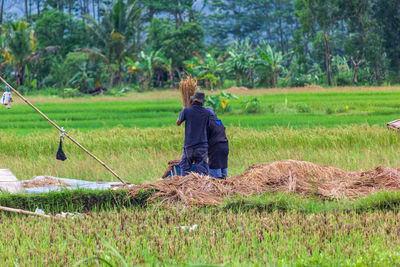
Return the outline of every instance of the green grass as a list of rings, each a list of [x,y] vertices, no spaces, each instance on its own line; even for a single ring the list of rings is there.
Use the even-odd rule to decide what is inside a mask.
[[[82,190],[76,192],[68,191],[56,192],[40,195],[0,195],[0,205],[14,201],[31,210],[40,207],[52,212],[71,211],[85,212],[89,209],[93,211],[80,217],[54,220],[3,213],[0,214],[0,232],[6,241],[0,244],[0,256],[4,265],[70,265],[91,257],[104,259],[116,266],[121,266],[122,260],[131,265],[139,264],[147,266],[163,265],[192,266],[199,264],[221,264],[231,266],[258,266],[262,265],[285,266],[391,266],[400,264],[400,242],[398,238],[400,224],[398,219],[400,199],[400,192],[382,192],[358,200],[321,201],[317,199],[301,197],[289,194],[268,194],[243,198],[239,197],[227,200],[221,207],[192,208],[172,207],[157,203],[146,207],[142,207],[146,194],[127,205],[125,192],[115,192],[107,191],[97,192]],[[100,264],[93,259],[88,262],[90,266]],[[180,226],[191,227],[197,225],[193,230],[183,229]]]
[[[230,143],[229,170],[231,175],[237,174],[254,164],[289,159],[309,161],[321,165],[330,165],[353,171],[359,171],[374,168],[378,166],[395,167],[400,166],[400,159],[396,150],[400,145],[400,138],[397,133],[378,126],[361,125],[330,128],[318,128],[294,129],[278,127],[273,127],[266,131],[229,127],[227,133]],[[70,132],[72,136],[115,170],[122,178],[128,182],[137,184],[158,179],[162,176],[169,160],[181,158],[184,129],[176,127],[154,129],[128,129],[116,128],[109,130],[95,130],[87,132],[75,131]],[[29,179],[38,175],[49,175],[58,177],[83,179],[99,181],[117,181],[114,177],[102,166],[69,141],[65,140],[64,150],[68,159],[62,162],[55,159],[59,138],[54,130],[48,133],[33,133],[23,136],[12,133],[0,133],[0,168],[9,168],[20,179]]]
[[[244,114],[240,103],[253,96],[243,96],[238,100],[232,100],[233,112],[220,115],[226,125],[262,129],[266,129],[272,126],[288,126],[296,128],[302,128],[322,126],[331,127],[342,125],[356,124],[383,125],[387,122],[396,119],[400,116],[400,91],[385,91],[381,92],[339,92],[280,94],[272,94],[257,96],[261,101],[260,114]],[[141,101],[128,101],[122,97],[107,101],[70,102],[60,102],[54,97],[55,103],[43,103],[36,106],[57,123],[69,130],[74,129],[85,131],[101,128],[123,127],[154,128],[170,126],[174,124],[181,110],[181,103],[179,99],[173,100]],[[25,104],[13,105],[12,110],[0,109],[0,131],[13,131],[24,134],[35,131],[42,131],[49,130],[52,126]],[[298,110],[297,105],[302,105],[308,107],[310,112],[304,113]]]
[[[110,250],[115,249],[127,263],[154,266],[213,264],[233,266],[400,266],[399,216],[400,194],[396,192],[384,192],[355,200],[325,201],[280,193],[229,199],[220,207],[195,208],[187,207],[173,207],[160,203],[145,207],[135,206],[143,203],[146,196],[127,205],[124,193],[78,191],[63,191],[41,195],[0,195],[0,204],[34,210],[37,206],[51,212],[68,211],[93,211],[83,218],[56,221],[4,213],[0,214],[0,232],[4,241],[0,245],[0,255],[3,265],[71,265],[88,257],[102,257],[118,266],[123,262]],[[233,113],[220,115],[228,127],[227,132],[230,143],[229,171],[231,175],[240,173],[253,164],[287,159],[306,160],[322,165],[331,165],[353,171],[371,169],[380,165],[388,167],[400,166],[398,151],[400,140],[398,133],[386,129],[383,124],[400,117],[399,92],[343,92],[270,94],[259,96],[262,106],[259,114],[242,114],[240,105],[249,95],[233,102]],[[181,108],[179,98],[163,100],[125,101],[129,98],[113,98],[109,101],[100,101],[96,99],[72,100],[63,103],[57,98],[47,104],[37,98],[39,108],[71,133],[73,137],[108,164],[129,183],[141,183],[158,179],[164,171],[169,160],[179,158],[182,152],[184,129],[173,126]],[[21,179],[30,179],[38,174],[101,181],[116,180],[105,169],[66,139],[64,150],[68,158],[64,163],[55,160],[59,135],[51,126],[25,105],[17,104],[10,110],[0,108],[0,168],[9,168]],[[310,112],[302,114],[295,105],[306,105]],[[199,226],[192,232],[178,227],[195,225]],[[100,265],[93,260],[89,265]]]
[[[351,266],[395,266],[400,264],[399,246],[400,242],[398,237],[400,225],[397,212],[388,211],[356,213],[338,212],[308,214],[299,212],[259,212],[251,211],[240,213],[230,211],[218,212],[209,209],[148,207],[147,208],[113,211],[94,212],[81,218],[56,221],[33,217],[0,214],[0,231],[4,240],[0,245],[0,256],[4,265],[71,265],[88,257],[96,256],[104,258],[120,267],[121,261],[116,255],[111,253],[111,247],[130,265],[160,266],[206,264],[221,264],[229,266]],[[196,224],[197,228],[191,231],[179,228],[181,226],[192,226]],[[95,260],[90,265],[100,265]]]
[[[223,210],[231,210],[235,212],[246,212],[250,211],[267,212],[277,212],[275,211],[286,212],[317,213],[348,212],[354,212],[358,213],[389,210],[399,212],[400,210],[400,192],[398,191],[387,192],[387,190],[361,198],[354,199],[326,200],[321,200],[317,198],[303,197],[295,194],[283,193],[275,193],[277,194],[268,193],[260,195],[240,196],[235,196],[226,199],[220,206]]]
[[[43,209],[46,213],[77,212],[87,212],[95,210],[102,210],[119,209],[136,206],[146,205],[146,201],[150,194],[148,191],[142,191],[134,198],[130,198],[126,190],[120,190],[116,191],[110,190],[88,190],[81,189],[77,190],[65,190],[39,194],[28,194],[24,193],[18,194],[8,194],[4,193],[0,194],[0,206],[4,206],[8,207],[33,211],[37,208]]]

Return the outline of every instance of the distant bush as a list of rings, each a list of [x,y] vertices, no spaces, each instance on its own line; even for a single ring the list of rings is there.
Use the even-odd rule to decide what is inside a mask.
[[[78,88],[65,88],[61,90],[60,91],[60,97],[67,98],[78,97],[82,96],[82,95]]]
[[[306,104],[302,103],[298,104],[295,107],[297,111],[297,112],[302,113],[309,113],[311,112],[311,108]]]
[[[351,72],[344,72],[346,73],[341,72],[340,74],[339,72],[335,78],[337,87],[338,86],[347,86],[354,85],[353,78],[353,73]]]
[[[211,106],[214,110],[223,112],[227,112],[231,111],[231,106],[230,101],[233,99],[237,99],[239,98],[235,95],[231,93],[227,93],[223,91],[218,95],[209,95],[205,98],[207,99],[206,106]]]
[[[245,101],[242,104],[243,107],[245,112],[250,113],[256,113],[260,112],[260,107],[261,101],[256,97],[253,98]]]

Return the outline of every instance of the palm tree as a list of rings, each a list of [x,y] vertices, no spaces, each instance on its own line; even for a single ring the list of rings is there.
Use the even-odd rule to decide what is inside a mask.
[[[24,21],[20,21],[18,22],[12,22],[8,24],[5,30],[5,41],[6,49],[4,53],[9,55],[9,59],[12,63],[14,67],[16,75],[16,81],[18,87],[24,83],[25,70],[26,66],[29,62],[31,55],[36,52],[36,40],[34,36],[33,30],[29,27],[28,23]]]
[[[277,83],[279,73],[283,70],[283,66],[281,65],[283,58],[282,52],[275,52],[269,44],[262,39],[258,50],[260,57],[257,61],[257,69],[264,77],[261,79],[268,80],[271,86],[274,87]]]
[[[104,7],[104,15],[102,20],[99,24],[93,17],[87,16],[89,28],[93,34],[96,44],[96,45],[100,50],[98,51],[94,49],[87,49],[81,50],[103,59],[109,67],[111,72],[110,87],[119,82],[121,77],[122,69],[122,64],[125,57],[133,52],[136,45],[134,35],[135,23],[138,19],[141,13],[141,10],[136,3],[136,1],[130,1],[126,4],[123,0],[117,0],[111,8]]]

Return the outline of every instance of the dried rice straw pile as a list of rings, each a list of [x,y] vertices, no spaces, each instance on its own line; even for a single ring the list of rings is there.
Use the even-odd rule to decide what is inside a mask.
[[[65,187],[71,187],[71,185],[60,180],[49,177],[46,177],[42,179],[37,179],[29,181],[23,182],[22,184],[24,188],[31,188],[50,187],[60,187],[58,186]]]
[[[229,178],[225,180],[214,179],[196,174],[191,174],[184,177],[176,177],[172,179],[161,180],[151,183],[138,186],[131,188],[131,195],[135,196],[140,189],[156,189],[150,200],[160,200],[170,202],[182,202],[186,204],[194,204],[207,205],[219,204],[224,197],[236,194],[245,196],[251,194],[261,194],[267,192],[291,192],[303,195],[317,195],[323,199],[352,198],[362,196],[383,190],[395,190],[400,189],[400,169],[387,168],[379,167],[373,170],[362,172],[347,172],[337,168],[329,166],[325,167],[308,162],[289,160],[256,165],[252,166],[241,174]]]
[[[194,79],[189,75],[186,79],[182,80],[179,85],[180,91],[182,98],[182,103],[184,107],[188,107],[192,105],[191,104],[190,97],[194,95],[196,90],[198,89],[197,81]]]

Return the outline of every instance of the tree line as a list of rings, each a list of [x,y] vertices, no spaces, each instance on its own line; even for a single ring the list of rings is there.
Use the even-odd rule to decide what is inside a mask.
[[[192,75],[205,87],[211,89],[235,86],[258,87],[287,87],[311,85],[325,85],[329,86],[394,84],[400,82],[400,2],[396,0],[248,0],[196,0],[118,0],[114,1],[98,0],[24,0],[23,7],[24,12],[18,16],[8,14],[4,7],[9,1],[0,0],[0,22],[1,26],[0,45],[0,72],[13,81],[23,92],[51,88],[89,94],[101,93],[113,88],[128,87],[143,90],[154,88],[174,88],[183,75]]]

